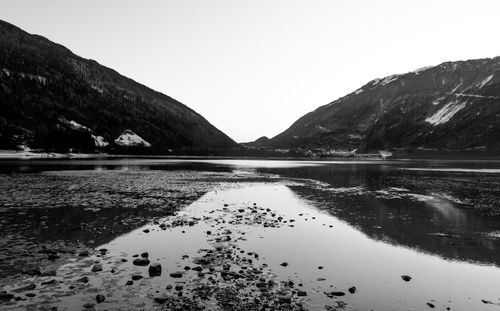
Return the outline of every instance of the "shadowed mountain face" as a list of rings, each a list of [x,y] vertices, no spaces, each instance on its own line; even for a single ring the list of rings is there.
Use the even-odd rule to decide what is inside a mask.
[[[236,146],[235,142],[212,125],[200,115],[181,103],[119,74],[115,71],[90,60],[79,57],[64,47],[37,35],[32,35],[6,22],[0,21],[0,149],[11,148],[21,144],[32,148],[93,150],[97,148],[125,148],[123,141],[128,141],[131,148],[146,148],[150,151],[164,152],[169,150],[194,152],[201,150],[228,149]]]
[[[435,67],[423,68],[413,72],[373,80],[352,93],[303,116],[285,131],[270,140],[266,146],[277,148],[295,148],[299,147],[314,148],[337,148],[373,150],[385,148],[438,148],[455,150],[471,148],[486,149],[496,152],[500,151],[500,106],[500,56],[492,59],[484,59],[444,63]]]

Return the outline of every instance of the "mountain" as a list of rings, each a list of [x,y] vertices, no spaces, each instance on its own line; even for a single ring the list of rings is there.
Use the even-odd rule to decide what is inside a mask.
[[[357,90],[305,115],[292,124],[289,128],[266,143],[266,148],[330,149],[359,150],[367,151],[391,149],[429,150],[433,149],[453,151],[468,150],[486,150],[493,152],[500,153],[500,57],[489,59],[483,59],[443,63],[437,66],[424,68],[404,74],[398,74],[379,79],[372,80]]]
[[[0,21],[0,149],[14,148],[20,145],[25,147],[56,150],[71,150],[90,151],[101,149],[124,151],[143,149],[143,152],[185,152],[192,153],[237,148],[237,144],[196,112],[172,98],[149,88],[121,75],[115,71],[99,64],[95,61],[79,57],[66,48],[37,35],[32,35],[4,21]]]

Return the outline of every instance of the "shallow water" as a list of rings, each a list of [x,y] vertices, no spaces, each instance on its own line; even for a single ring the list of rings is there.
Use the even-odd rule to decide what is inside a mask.
[[[429,310],[428,301],[438,309],[465,310],[497,310],[500,296],[495,285],[500,284],[500,225],[498,217],[482,216],[472,211],[470,205],[484,197],[495,200],[499,182],[498,163],[431,162],[332,162],[196,160],[190,161],[121,159],[115,160],[22,163],[22,169],[11,163],[0,165],[5,175],[0,177],[14,184],[1,184],[4,189],[9,189],[29,178],[29,183],[46,183],[37,186],[55,189],[51,195],[57,197],[62,177],[67,178],[79,185],[91,180],[95,183],[140,171],[140,176],[155,176],[129,185],[129,192],[139,186],[139,191],[157,195],[164,190],[157,182],[170,170],[182,170],[215,180],[211,174],[218,174],[220,180],[174,216],[154,217],[155,222],[136,227],[94,248],[108,250],[105,256],[71,260],[58,267],[58,279],[75,280],[85,274],[92,276],[90,288],[61,297],[53,303],[72,309],[91,299],[92,291],[103,290],[109,294],[106,304],[133,302],[152,297],[157,292],[163,292],[166,285],[182,284],[187,290],[200,284],[197,275],[193,270],[184,272],[183,267],[196,265],[194,261],[204,254],[205,250],[224,245],[232,249],[231,272],[259,266],[264,273],[282,282],[292,281],[308,294],[301,300],[308,309],[324,309],[325,305],[344,306],[352,310]],[[148,278],[147,267],[135,267],[131,262],[134,254],[146,252],[152,262],[161,262],[163,269],[161,276]],[[10,198],[0,194],[6,214],[28,199],[27,194],[17,188],[15,204],[5,207]],[[168,226],[164,231],[157,225],[179,219],[195,221],[192,226]],[[98,277],[89,271],[94,259],[103,262],[105,277]],[[123,285],[136,272],[146,277],[138,282],[143,286],[127,287]],[[30,194],[28,213],[47,198]],[[333,291],[345,292],[345,296],[331,298],[324,294]],[[10,290],[30,280],[13,284],[1,284],[4,290]],[[169,274],[175,271],[183,271],[182,279],[172,279]],[[402,281],[401,275],[411,275],[411,282]],[[101,196],[110,194],[91,187]],[[277,227],[263,226],[265,223],[279,223]],[[346,290],[353,286],[357,288],[353,295]],[[284,218],[276,222],[271,213]],[[228,243],[216,239],[229,236]],[[167,178],[160,184],[169,184]],[[464,190],[478,188],[477,192]]]

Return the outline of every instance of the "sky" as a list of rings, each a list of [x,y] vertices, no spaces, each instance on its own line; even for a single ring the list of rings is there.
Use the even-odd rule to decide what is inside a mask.
[[[143,0],[0,0],[0,18],[29,32],[41,35],[70,49],[77,55],[95,60],[151,88],[175,98],[201,114],[214,125],[238,142],[252,141],[262,136],[272,137],[287,129],[299,117],[355,90],[373,79],[449,61],[500,56],[500,41],[497,36],[500,29],[500,1],[495,0],[264,0]]]

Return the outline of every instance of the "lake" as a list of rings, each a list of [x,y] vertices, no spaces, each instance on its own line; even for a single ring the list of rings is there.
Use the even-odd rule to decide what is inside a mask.
[[[499,310],[500,303],[500,222],[500,161],[304,161],[212,159],[105,158],[69,160],[0,161],[0,309],[58,310],[91,309],[123,310],[128,309],[254,310],[264,307],[274,310]],[[150,271],[153,263],[161,264],[161,271]]]

